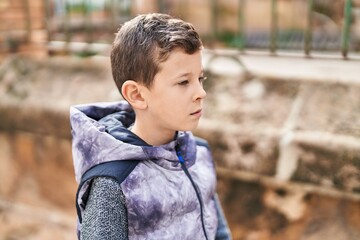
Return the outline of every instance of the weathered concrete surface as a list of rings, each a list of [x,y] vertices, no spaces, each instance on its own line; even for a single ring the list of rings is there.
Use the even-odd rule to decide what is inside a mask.
[[[359,108],[358,85],[310,83],[311,95],[299,81],[268,79],[254,76],[241,69],[231,72],[231,77],[218,76],[216,71],[209,72],[209,80],[205,83],[208,93],[205,116],[196,133],[208,139],[212,147],[219,172],[219,193],[235,239],[337,239],[358,240],[360,232],[359,162],[358,141],[360,134],[357,125]],[[71,104],[99,101],[112,101],[121,99],[111,79],[108,58],[79,59],[75,58],[54,58],[38,61],[14,58],[0,65],[0,182],[5,183],[0,185],[0,231],[5,239],[48,239],[49,234],[54,233],[58,239],[75,239],[75,220],[74,197],[76,186],[73,174],[68,109]],[[286,172],[288,179],[277,179],[279,171],[278,164],[282,149],[288,149],[296,161],[294,172]],[[279,143],[287,131],[294,133],[291,147]]]
[[[14,202],[12,203],[7,201],[1,200],[0,205],[1,212],[0,217],[0,239],[8,240],[9,239],[14,239],[41,240],[52,239],[75,240],[75,232],[74,215],[63,208],[52,208],[47,206],[41,200],[33,205],[28,203],[24,204],[19,202]]]
[[[342,57],[340,52],[314,52],[308,57],[301,52],[288,52],[279,50],[276,55],[271,55],[264,51],[253,51],[249,50],[241,52],[235,49],[205,49],[204,54],[204,63],[210,67],[216,73],[222,75],[233,75],[242,71],[244,68],[256,76],[261,78],[279,80],[279,79],[312,82],[339,83],[360,85],[360,78],[358,73],[360,65],[360,53],[350,53],[347,60],[340,60]],[[211,63],[211,61],[216,61],[216,63]],[[239,65],[236,61],[241,63]]]
[[[359,127],[360,111],[359,78],[358,71],[360,64],[358,57],[348,61],[340,61],[333,57],[324,56],[320,59],[306,59],[293,56],[240,55],[228,50],[227,55],[233,57],[225,59],[212,50],[205,55],[205,61],[211,72],[218,75],[216,84],[208,83],[207,118],[202,120],[197,133],[210,141],[218,166],[220,182],[219,187],[223,202],[227,205],[225,210],[230,219],[234,236],[238,239],[357,239],[360,235],[359,221],[360,159],[360,134]],[[242,171],[230,171],[226,169],[237,169]]]
[[[314,240],[329,239],[333,240],[342,239],[355,240],[360,237],[359,229],[360,227],[359,222],[360,206],[359,202],[335,197],[327,197],[318,193],[309,194],[299,189],[291,191],[287,191],[281,188],[266,187],[256,182],[239,181],[231,178],[227,178],[221,177],[219,184],[219,192],[222,197],[222,202],[226,204],[225,212],[232,227],[232,232],[235,239],[283,240]]]
[[[90,60],[76,59],[71,58],[61,59],[54,58],[43,61],[35,61],[15,57],[2,64],[0,68],[0,200],[0,239],[75,239],[76,221],[74,199],[76,188],[72,162],[69,117],[69,105],[97,101],[115,101],[117,97],[108,67],[109,63],[103,59],[99,61],[95,59]]]
[[[111,74],[109,68],[109,59],[106,58],[86,60],[77,58],[70,58],[66,59],[58,58],[51,58],[44,61],[35,61],[23,60],[15,57],[10,59],[2,64],[0,68],[1,86],[0,85],[1,104],[3,113],[1,119],[1,127],[7,129],[19,129],[34,132],[55,134],[58,136],[69,137],[69,124],[64,113],[68,112],[70,104],[79,104],[94,101],[113,101],[119,99],[119,95],[111,79]],[[41,125],[37,124],[42,121]]]

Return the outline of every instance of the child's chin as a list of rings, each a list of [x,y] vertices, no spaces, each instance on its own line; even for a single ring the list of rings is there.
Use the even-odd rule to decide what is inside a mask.
[[[186,127],[181,129],[180,131],[192,131],[196,129],[198,125],[198,123],[194,124],[192,126]]]

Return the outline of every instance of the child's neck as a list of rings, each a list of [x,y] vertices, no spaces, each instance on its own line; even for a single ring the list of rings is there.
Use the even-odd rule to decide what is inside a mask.
[[[145,126],[140,124],[136,121],[135,122],[132,128],[130,130],[148,144],[152,146],[158,146],[166,144],[172,141],[173,140],[176,133],[176,131],[164,131],[166,130],[160,131],[158,130],[149,126]]]

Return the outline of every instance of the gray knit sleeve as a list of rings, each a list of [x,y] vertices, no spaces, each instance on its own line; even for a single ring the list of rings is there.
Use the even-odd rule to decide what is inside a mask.
[[[99,177],[94,179],[87,204],[83,214],[83,219],[81,227],[80,239],[85,240],[110,240],[114,239],[119,240],[128,239],[128,231],[127,212],[124,195],[119,184],[114,179],[102,177]]]

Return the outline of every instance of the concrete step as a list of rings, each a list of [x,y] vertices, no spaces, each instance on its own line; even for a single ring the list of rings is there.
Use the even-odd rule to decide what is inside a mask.
[[[304,81],[311,81],[318,82],[351,84],[360,85],[360,55],[350,55],[348,59],[342,59],[341,55],[331,54],[315,54],[310,59],[299,53],[283,53],[273,56],[265,52],[251,52],[241,53],[235,50],[214,50],[206,49],[204,52],[204,67],[210,71],[220,75],[229,75],[233,76],[240,75],[246,71],[252,75],[265,79],[270,79]]]

